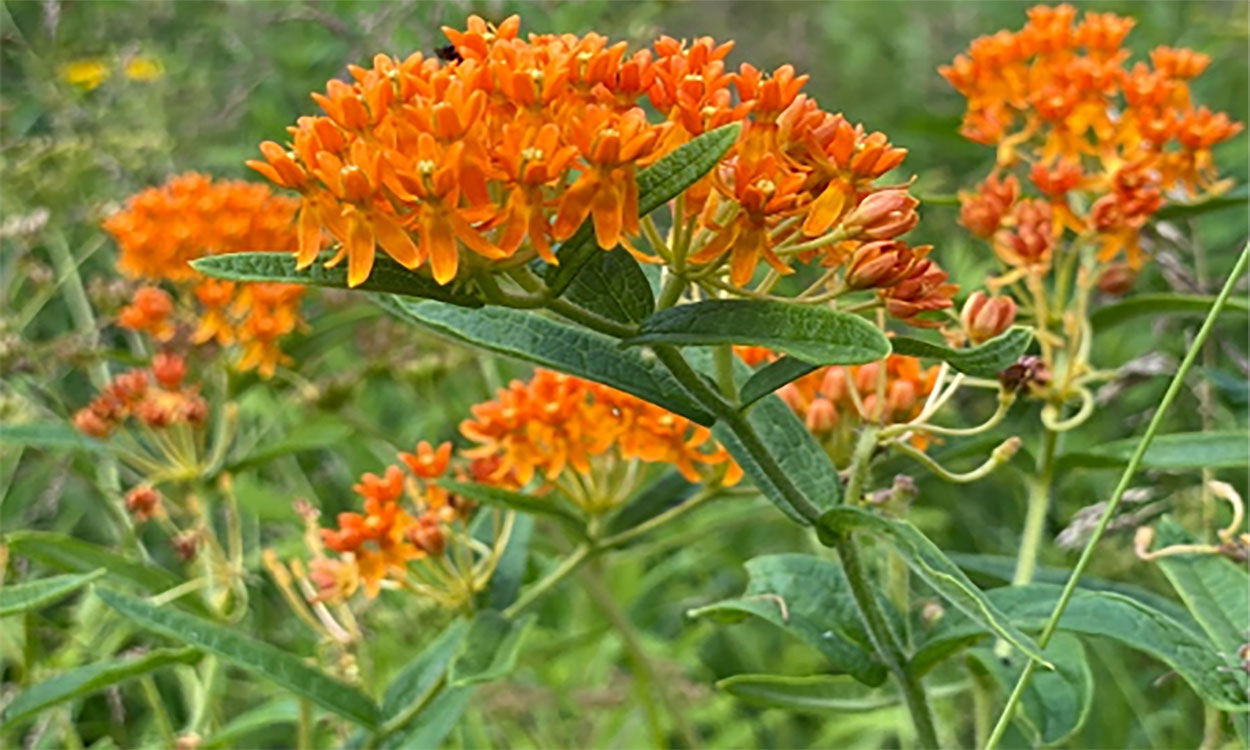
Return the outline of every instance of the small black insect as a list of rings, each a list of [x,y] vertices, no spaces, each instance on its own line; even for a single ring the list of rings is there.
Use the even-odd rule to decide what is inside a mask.
[[[463,59],[453,44],[448,44],[436,48],[435,51],[437,58],[446,62],[459,62]]]

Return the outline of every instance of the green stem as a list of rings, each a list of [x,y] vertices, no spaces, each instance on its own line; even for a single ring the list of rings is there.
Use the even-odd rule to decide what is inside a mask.
[[[721,496],[724,492],[722,488],[704,488],[697,493],[687,501],[663,512],[633,527],[612,536],[606,537],[600,541],[598,546],[606,550],[625,545],[676,518],[687,513],[711,499]]]
[[[874,648],[895,680],[913,721],[919,748],[939,748],[935,726],[922,683],[906,669],[907,658],[881,607],[876,594],[876,586],[864,568],[858,547],[851,537],[845,536],[835,541],[834,546],[841,560],[849,586]]]
[[[872,455],[876,448],[878,435],[880,431],[876,425],[865,425],[860,434],[855,447],[843,502],[849,505],[857,506],[861,504],[863,488],[869,474]]]
[[[1056,451],[1059,433],[1047,429],[1044,434],[1042,450],[1037,460],[1037,473],[1029,484],[1026,517],[1021,537],[1013,581],[1013,585],[1026,585],[1032,582],[1035,571],[1046,519],[1049,509]]]
[[[143,693],[153,712],[159,733],[163,741],[165,747],[174,748],[177,743],[171,720],[159,692],[154,679],[151,675],[145,675],[140,678],[140,685]]]
[[[1093,533],[1081,555],[1038,639],[1039,646],[1044,648],[1052,636],[1085,570],[1092,559],[1094,550],[1118,508],[1124,493],[1142,461],[1169,408],[1183,387],[1185,378],[1201,351],[1236,284],[1245,272],[1250,255],[1250,244],[1246,244],[1241,254],[1171,381],[1143,436],[1133,453]],[[992,750],[1000,741],[1038,662],[1028,660],[985,746],[986,750]]]
[[[405,725],[421,712],[441,691],[446,683],[446,672],[439,679],[429,686],[421,696],[410,704],[402,711],[384,723],[371,737],[367,747],[377,747],[381,741],[402,729]]]
[[[737,389],[734,381],[733,362],[734,354],[730,345],[720,345],[715,347],[713,353],[717,384],[726,400],[737,401]]]
[[[686,280],[680,275],[674,272],[670,272],[665,278],[659,296],[656,301],[656,310],[659,311],[673,306],[680,298],[686,287]]]
[[[505,618],[513,618],[582,565],[588,559],[594,554],[598,554],[599,548],[590,544],[583,544],[578,547],[555,569],[520,595],[515,602],[502,612]]]
[[[312,705],[308,700],[299,700],[299,712],[297,730],[296,747],[300,750],[310,750],[313,746],[313,739],[314,721]]]

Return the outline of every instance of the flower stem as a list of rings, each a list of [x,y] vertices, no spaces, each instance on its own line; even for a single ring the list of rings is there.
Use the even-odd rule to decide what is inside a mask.
[[[1125,491],[1141,463],[1169,408],[1183,387],[1186,375],[1199,355],[1234,287],[1245,272],[1250,255],[1250,244],[1246,244],[1225,284],[1209,311],[1205,320],[1177,370],[1144,433],[1128,462],[1095,530],[1086,545],[1037,641],[1042,649],[1048,644],[1085,570],[1092,559],[1093,552],[1115,514]],[[1030,659],[1026,664],[985,746],[986,750],[996,747],[1019,703],[1035,668],[1036,662]]]
[[[1042,451],[1037,460],[1037,473],[1030,483],[1028,490],[1026,517],[1018,552],[1016,567],[1012,583],[1017,586],[1031,583],[1034,575],[1046,518],[1049,508],[1056,451],[1059,433],[1051,430],[1044,431]]]
[[[552,588],[573,572],[593,554],[597,553],[597,547],[587,544],[581,544],[557,567],[519,596],[515,602],[502,612],[503,616],[507,618],[513,618]]]

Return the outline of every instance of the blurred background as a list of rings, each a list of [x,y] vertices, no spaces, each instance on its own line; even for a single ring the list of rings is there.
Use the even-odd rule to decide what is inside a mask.
[[[610,2],[225,2],[0,1],[0,377],[0,421],[70,414],[91,396],[82,367],[104,355],[125,361],[124,346],[106,330],[104,351],[77,347],[44,247],[54,241],[72,248],[102,320],[108,320],[114,251],[98,223],[131,193],[189,169],[232,178],[260,179],[242,165],[263,139],[281,140],[297,116],[315,110],[308,94],[379,52],[402,56],[444,44],[440,25],[461,27],[470,12],[495,21],[519,12],[524,32],[595,32],[645,45],[660,34],[737,41],[729,61],[770,69],[787,62],[812,77],[805,90],[820,102],[911,150],[903,170],[916,174],[918,195],[933,197],[913,238],[937,246],[934,255],[964,284],[976,287],[993,265],[993,256],[955,224],[958,208],[943,200],[984,177],[994,153],[957,135],[964,101],[936,72],[979,35],[1022,25],[1029,2]],[[347,304],[345,295],[319,295],[321,322],[291,348],[303,378],[247,388],[242,408],[278,433],[338,435],[334,449],[300,454],[240,482],[240,495],[258,519],[248,533],[267,544],[299,544],[291,499],[309,496],[328,514],[351,504],[350,482],[418,439],[453,439],[461,414],[525,369],[450,348]],[[716,691],[714,680],[738,672],[772,669],[804,674],[819,668],[810,652],[759,623],[723,629],[684,620],[684,610],[742,590],[742,561],[755,554],[807,550],[808,539],[777,515],[746,505],[688,519],[684,531],[611,562],[605,573],[658,665],[652,679],[665,682],[703,744],[720,747],[879,746],[903,717],[892,709],[828,720],[750,707]],[[599,616],[571,595],[543,605],[542,636],[533,639],[512,682],[482,691],[452,742],[461,746],[626,747],[652,744],[632,694],[638,680]],[[1086,747],[1193,747],[1201,742],[1201,703],[1160,665],[1109,646],[1091,650],[1099,692],[1094,719],[1071,744]],[[1074,3],[1080,8],[1132,15],[1138,22],[1126,45],[1140,60],[1156,45],[1188,46],[1212,56],[1210,68],[1193,86],[1196,101],[1247,122],[1247,3],[1190,1]],[[85,460],[51,450],[0,454],[0,528],[52,528],[91,537],[99,532],[97,498]],[[1009,468],[968,489],[924,480],[912,519],[949,550],[1011,555],[1025,506],[1021,474]],[[1174,222],[1181,243],[1150,235],[1156,254],[1137,290],[1215,291],[1248,233],[1245,205]],[[1246,425],[1246,321],[1231,320],[1201,372],[1213,395],[1203,416],[1196,390],[1174,409],[1166,432]],[[1104,368],[1149,355],[1175,360],[1197,328],[1195,319],[1173,318],[1111,329],[1096,339],[1094,361]],[[1139,433],[1168,379],[1145,376],[1101,407],[1106,410],[1064,446],[1073,449]],[[1112,487],[1114,473],[1073,469],[1061,476],[1049,532],[1052,538]],[[440,624],[380,606],[373,614],[379,652],[412,653]],[[1128,527],[1106,540],[1093,574],[1167,590],[1159,575],[1133,558]],[[259,580],[251,631],[292,648],[308,647],[265,580]],[[1161,474],[1140,478],[1184,520],[1196,476]],[[1015,421],[979,442],[938,447],[952,464],[1013,432],[1035,436],[1036,413],[1019,407]],[[1247,182],[1247,138],[1245,132],[1216,151],[1223,174]],[[1046,562],[1070,567],[1077,552],[1049,546]],[[227,714],[255,700],[242,679]],[[992,412],[993,403],[962,403],[973,421]],[[102,736],[108,712],[100,706],[97,727],[86,726],[83,737]],[[947,700],[938,707],[957,723],[962,704]],[[901,460],[878,475],[910,468]],[[1224,477],[1245,491],[1245,477]],[[271,742],[263,730],[247,742]]]

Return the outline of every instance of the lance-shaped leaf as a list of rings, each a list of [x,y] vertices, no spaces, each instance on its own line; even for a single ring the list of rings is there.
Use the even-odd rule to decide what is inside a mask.
[[[698,136],[639,172],[637,176],[639,195],[639,217],[645,216],[676,197],[712,170],[737,140],[741,126],[734,122]],[[603,252],[597,245],[592,220],[587,220],[576,233],[562,244],[557,253],[559,265],[549,267],[546,277],[548,287],[558,295],[566,289],[595,252]]]
[[[752,558],[745,564],[750,581],[742,596],[726,600],[688,611],[690,617],[710,617],[720,622],[733,623],[752,615],[771,623],[815,648],[827,659],[834,670],[847,674],[866,685],[879,686],[886,678],[885,667],[877,660],[841,567],[837,563],[808,555],[784,554]]]
[[[252,467],[259,466],[284,455],[333,447],[350,438],[355,431],[348,425],[337,420],[303,425],[291,434],[283,438],[263,443],[250,452],[226,463],[225,472],[236,473]]]
[[[382,742],[381,746],[386,749],[433,748],[441,747],[444,741],[456,726],[460,720],[474,691],[472,687],[448,687],[437,694],[405,731],[394,734]]]
[[[1182,677],[1204,701],[1222,710],[1242,712],[1250,711],[1244,674],[1238,678],[1228,661],[1206,637],[1183,626],[1164,614],[1130,598],[1109,592],[1097,592],[1077,589],[1058,624],[1060,630],[1078,634],[1105,637],[1158,659]],[[1037,632],[1043,628],[1058,601],[1062,587],[1050,584],[1031,584],[996,589],[986,592],[990,601],[1020,629]],[[921,675],[957,650],[991,633],[986,627],[958,612],[948,612],[922,640],[912,658],[911,669]]]
[[[818,366],[790,356],[783,356],[754,372],[740,390],[739,400],[741,408],[745,408],[785,385],[817,370]]]
[[[253,747],[258,746],[239,741],[256,733],[279,726],[296,724],[300,714],[298,701],[286,696],[269,701],[236,716],[215,732],[203,740],[201,747],[208,748],[233,747]]]
[[[1234,468],[1243,467],[1250,463],[1250,433],[1242,431],[1213,431],[1209,432],[1175,433],[1156,437],[1146,451],[1141,464],[1141,469],[1182,470],[1201,468]],[[1062,471],[1074,468],[1120,468],[1127,464],[1139,440],[1134,438],[1094,446],[1062,455],[1057,461],[1057,470]]]
[[[59,575],[33,581],[7,585],[0,589],[0,616],[10,615],[41,607],[66,596],[105,574],[105,568],[100,568],[89,573]]]
[[[959,349],[911,337],[896,337],[891,340],[894,353],[942,360],[947,362],[958,371],[974,377],[994,378],[1004,369],[1018,360],[1028,347],[1033,337],[1032,332],[1025,328],[1015,327],[1000,335],[973,348]]]
[[[160,593],[181,584],[183,580],[164,568],[150,563],[137,562],[99,545],[53,532],[22,530],[8,535],[5,539],[12,552],[57,570],[72,573],[89,573],[100,568],[106,569],[110,580],[124,581],[148,593]],[[204,614],[209,614],[207,607],[199,597],[186,596],[176,600],[176,605]]]
[[[653,313],[654,307],[654,295],[649,280],[636,260],[624,249],[618,248],[613,250],[593,252],[563,294],[566,299],[584,308],[616,321],[627,324],[639,324]]]
[[[530,311],[493,307],[471,310],[434,301],[415,301],[397,297],[379,298],[384,308],[398,317],[460,342],[611,386],[658,405],[706,426],[714,422],[714,417],[688,395],[678,382],[659,362],[638,352],[619,349],[617,340],[596,332],[550,319]]]
[[[876,690],[866,692],[863,685],[844,675],[827,675],[793,676],[769,674],[739,674],[717,681],[717,687],[740,699],[759,706],[815,714],[863,713],[900,705],[903,700],[888,682]],[[956,683],[934,687],[929,692],[929,699],[936,699],[966,691],[966,685]]]
[[[1056,666],[1053,671],[1041,671],[1035,674],[1021,697],[1018,721],[1038,745],[1049,746],[1063,742],[1083,726],[1091,710],[1093,699],[1093,678],[1081,641],[1069,633],[1057,633],[1043,653]],[[991,648],[972,648],[968,654],[1000,687],[1004,696],[1013,689],[1023,669],[1024,660],[1013,655],[1002,657]]]
[[[448,686],[453,688],[464,687],[505,677],[515,668],[521,646],[534,620],[533,614],[514,620],[506,618],[498,612],[487,610],[477,614],[471,622],[458,654],[448,669]]]
[[[79,698],[114,684],[170,664],[192,664],[199,660],[201,654],[193,648],[156,649],[135,657],[108,659],[66,671],[28,688],[15,696],[0,713],[0,725],[9,725],[63,702]]]
[[[1167,293],[1148,293],[1134,295],[1094,311],[1089,318],[1094,328],[1099,331],[1142,317],[1153,317],[1161,315],[1184,315],[1205,316],[1215,301],[1214,296]],[[1243,320],[1250,311],[1250,304],[1244,298],[1230,297],[1222,310],[1222,314],[1236,316]]]
[[[1194,618],[1219,650],[1233,655],[1250,637],[1250,581],[1244,565],[1239,566],[1223,556],[1208,554],[1170,555],[1159,558],[1157,563]],[[1159,521],[1156,549],[1174,545],[1193,544],[1196,540],[1169,516]]]
[[[843,536],[858,531],[864,531],[883,538],[889,542],[910,568],[929,584],[936,592],[972,619],[989,629],[1030,657],[1049,666],[1036,643],[1012,624],[1008,617],[930,540],[907,521],[889,519],[859,508],[842,506],[827,511],[821,518],[821,531]]]
[[[681,305],[660,311],[643,322],[640,335],[628,340],[627,345],[655,344],[694,345],[736,344],[762,346],[816,365],[864,363],[879,360],[890,353],[890,342],[881,331],[862,317],[817,306],[808,306],[760,300],[716,299]]]
[[[783,473],[810,503],[821,511],[835,507],[840,502],[841,480],[828,455],[791,409],[774,394],[759,401],[744,417]],[[811,525],[791,504],[786,494],[774,478],[740,440],[728,422],[720,421],[713,426],[712,433],[739,465],[747,476],[763,494],[794,521],[806,525]]]
[[[337,714],[368,728],[375,727],[378,716],[378,708],[369,697],[357,689],[308,666],[302,658],[242,634],[237,629],[217,624],[174,609],[158,607],[142,599],[106,589],[97,589],[96,594],[109,606],[128,619],[146,629],[216,655],[239,668],[271,681]]]
[[[1210,197],[1200,201],[1187,203],[1171,202],[1164,206],[1156,213],[1154,218],[1161,220],[1168,220],[1193,217],[1211,212],[1234,207],[1244,208],[1250,198],[1250,194],[1244,187],[1228,194]]]
[[[538,497],[515,491],[484,484],[443,479],[438,481],[439,485],[445,489],[479,503],[501,508],[515,510],[528,514],[541,515],[557,519],[572,529],[579,530],[585,525],[583,520],[556,495]]]
[[[0,425],[0,444],[6,444],[45,449],[60,449],[98,452],[107,450],[107,443],[89,437],[79,432],[66,422],[30,422]]]
[[[512,514],[512,523],[507,535],[506,545],[501,553],[486,589],[477,594],[477,607],[502,611],[515,602],[518,596],[528,568],[530,545],[536,523],[535,517],[525,514]],[[476,538],[493,547],[495,540],[494,533],[503,534],[504,528],[495,529],[490,517],[495,514],[481,513],[476,517],[482,521],[480,528],[475,529]]]
[[[194,268],[205,275],[234,281],[255,282],[275,282],[344,289],[348,289],[346,263],[327,269],[319,259],[306,269],[295,270],[295,256],[278,252],[247,252],[204,257],[192,262]],[[396,294],[406,296],[432,299],[468,307],[480,307],[483,303],[476,294],[459,287],[454,282],[445,286],[418,272],[403,267],[388,256],[381,254],[376,258],[368,279],[354,289],[360,291]]]

